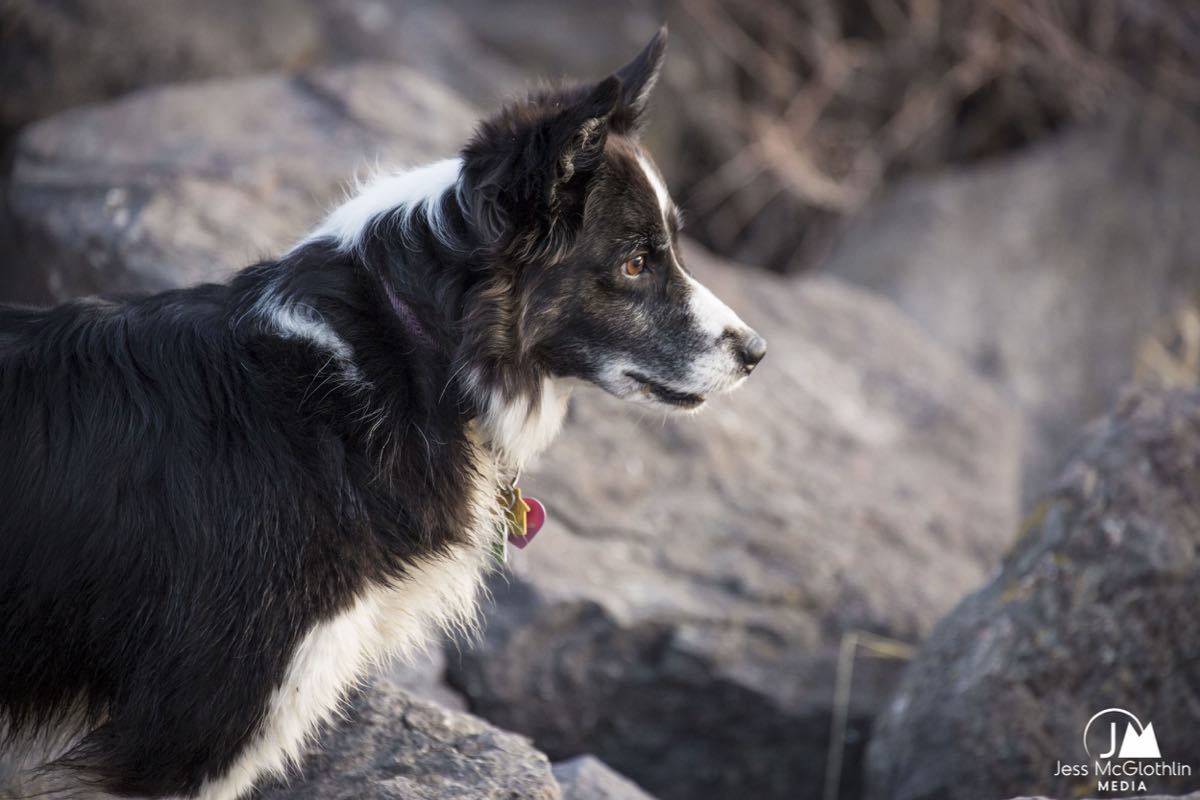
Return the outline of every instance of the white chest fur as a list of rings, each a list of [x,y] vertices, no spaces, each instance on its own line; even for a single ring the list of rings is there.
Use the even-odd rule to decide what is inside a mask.
[[[506,464],[518,470],[547,447],[560,430],[566,415],[571,391],[570,384],[563,380],[546,378],[541,381],[538,397],[521,395],[514,398],[506,397],[502,391],[493,389],[483,393],[483,414],[479,422],[481,433],[491,448],[501,454]]]
[[[493,458],[478,466],[479,475],[471,499],[476,523],[466,544],[454,547],[447,556],[414,564],[406,581],[394,587],[373,587],[362,594],[348,611],[313,628],[298,645],[282,682],[273,695],[260,733],[224,776],[203,786],[201,800],[236,800],[267,774],[279,775],[298,760],[305,743],[338,706],[348,689],[373,666],[395,655],[408,656],[437,645],[436,639],[444,633],[477,631],[477,607],[483,577],[491,562],[490,537],[495,535],[500,513],[494,494],[500,478]]]

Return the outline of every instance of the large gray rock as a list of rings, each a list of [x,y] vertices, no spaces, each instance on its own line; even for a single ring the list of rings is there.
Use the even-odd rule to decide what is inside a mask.
[[[63,299],[80,293],[157,289],[220,278],[260,257],[281,252],[315,222],[321,211],[336,202],[350,178],[379,164],[421,163],[453,154],[469,134],[477,114],[455,95],[412,71],[397,66],[365,65],[293,76],[268,76],[142,91],[105,105],[66,112],[29,127],[19,140],[9,194],[19,257],[6,259],[0,294],[28,299]]]
[[[541,78],[586,77],[589,71],[612,70],[643,46],[662,21],[661,12],[635,0],[601,4],[547,0],[517,0],[500,14],[485,0],[258,0],[211,0],[201,5],[183,0],[74,0],[69,3],[47,3],[40,0],[8,0],[0,10],[4,46],[0,52],[0,148],[22,125],[72,107],[104,101],[137,89],[189,80],[235,77],[265,71],[302,69],[363,60],[384,60],[406,64],[476,100],[491,101]]]
[[[691,247],[689,266],[770,340],[770,355],[744,389],[693,418],[649,416],[589,389],[578,393],[564,433],[522,483],[550,508],[550,521],[538,540],[513,558],[512,574],[497,582],[482,646],[450,661],[451,679],[479,714],[532,737],[554,759],[589,751],[662,798],[819,797],[829,739],[836,656],[843,634],[860,629],[915,643],[966,592],[977,586],[1012,535],[1016,500],[1017,424],[1011,412],[960,364],[922,337],[893,307],[832,280],[791,282],[729,266]],[[858,756],[871,718],[883,701],[899,662],[866,657],[855,668],[843,798],[856,793]]]
[[[231,75],[283,67],[297,67],[327,56],[323,32],[308,0],[212,0],[202,4],[181,0],[75,0],[65,3],[36,0],[7,0],[0,9],[0,86],[0,149],[13,132],[25,123],[75,105],[106,99],[132,89],[169,81]]]
[[[446,662],[444,653],[438,648],[433,648],[430,652],[410,654],[408,658],[397,658],[385,669],[387,679],[401,689],[424,700],[430,700],[448,709],[466,711],[466,705],[464,699],[447,685],[444,680]]]
[[[1154,726],[1164,761],[1189,762],[1191,776],[1147,778],[1141,794],[1200,790],[1200,685],[1194,680],[1200,657],[1200,620],[1194,611],[1200,591],[1200,392],[1159,395],[1131,391],[1112,416],[1096,425],[1054,489],[1035,509],[999,574],[940,623],[909,669],[870,743],[869,772],[872,796],[880,800],[957,799],[984,800],[1031,792],[1071,798],[1098,794],[1094,768],[1088,777],[1055,778],[1056,762],[1093,764],[1080,742],[1088,719],[1105,708],[1121,707]],[[1108,721],[1101,720],[1099,746],[1107,750]]]
[[[886,294],[936,338],[956,351],[1026,410],[1024,490],[1029,497],[1049,480],[1081,426],[1110,407],[1120,386],[1131,378],[1138,342],[1175,308],[1200,296],[1200,230],[1193,211],[1200,206],[1200,157],[1195,148],[1168,141],[1147,141],[1111,129],[1078,132],[1023,153],[967,169],[903,181],[852,221],[824,265],[824,270]]]
[[[651,796],[642,791],[637,785],[617,773],[595,757],[588,755],[583,755],[553,765],[553,773],[561,788],[564,800],[654,800]]]
[[[561,800],[562,795],[547,759],[524,738],[500,730],[475,717],[420,700],[386,678],[380,678],[353,698],[343,719],[326,727],[304,756],[301,775],[265,788],[260,793],[261,800]]]
[[[324,36],[332,55],[394,59],[414,67],[477,102],[488,104],[539,81],[563,78],[599,79],[624,63],[643,47],[664,20],[661,12],[641,0],[616,0],[595,4],[580,0],[512,0],[497,14],[495,4],[482,0],[336,0],[318,5],[323,17]]]

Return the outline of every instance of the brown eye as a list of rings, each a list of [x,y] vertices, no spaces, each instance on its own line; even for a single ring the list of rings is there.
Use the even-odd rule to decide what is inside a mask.
[[[624,275],[628,277],[636,277],[641,274],[645,267],[645,256],[639,255],[624,262],[622,269]]]

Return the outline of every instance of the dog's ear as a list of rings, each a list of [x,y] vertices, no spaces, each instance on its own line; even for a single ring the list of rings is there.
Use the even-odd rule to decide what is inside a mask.
[[[484,123],[463,153],[464,169],[474,224],[488,243],[525,258],[551,255],[574,235],[581,224],[588,182],[602,162],[612,115],[622,97],[621,81],[614,75],[596,85],[544,96],[533,102],[508,107],[495,118]]]
[[[580,185],[595,172],[601,161],[610,126],[610,120],[622,96],[622,82],[614,75],[598,84],[579,101],[568,105],[548,123],[549,157],[556,156],[556,168],[550,178],[551,205],[557,204],[563,199],[560,195],[573,185]]]
[[[651,93],[657,81],[663,64],[668,38],[667,26],[663,25],[639,55],[615,73],[621,81],[623,88],[621,101],[612,117],[612,129],[618,133],[633,135],[639,134],[645,123],[645,113]]]

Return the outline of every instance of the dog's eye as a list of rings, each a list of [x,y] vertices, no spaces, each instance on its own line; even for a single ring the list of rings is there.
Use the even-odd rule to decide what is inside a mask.
[[[639,276],[643,271],[645,267],[645,256],[639,255],[631,258],[624,262],[622,269],[623,274],[628,277],[633,278]]]

